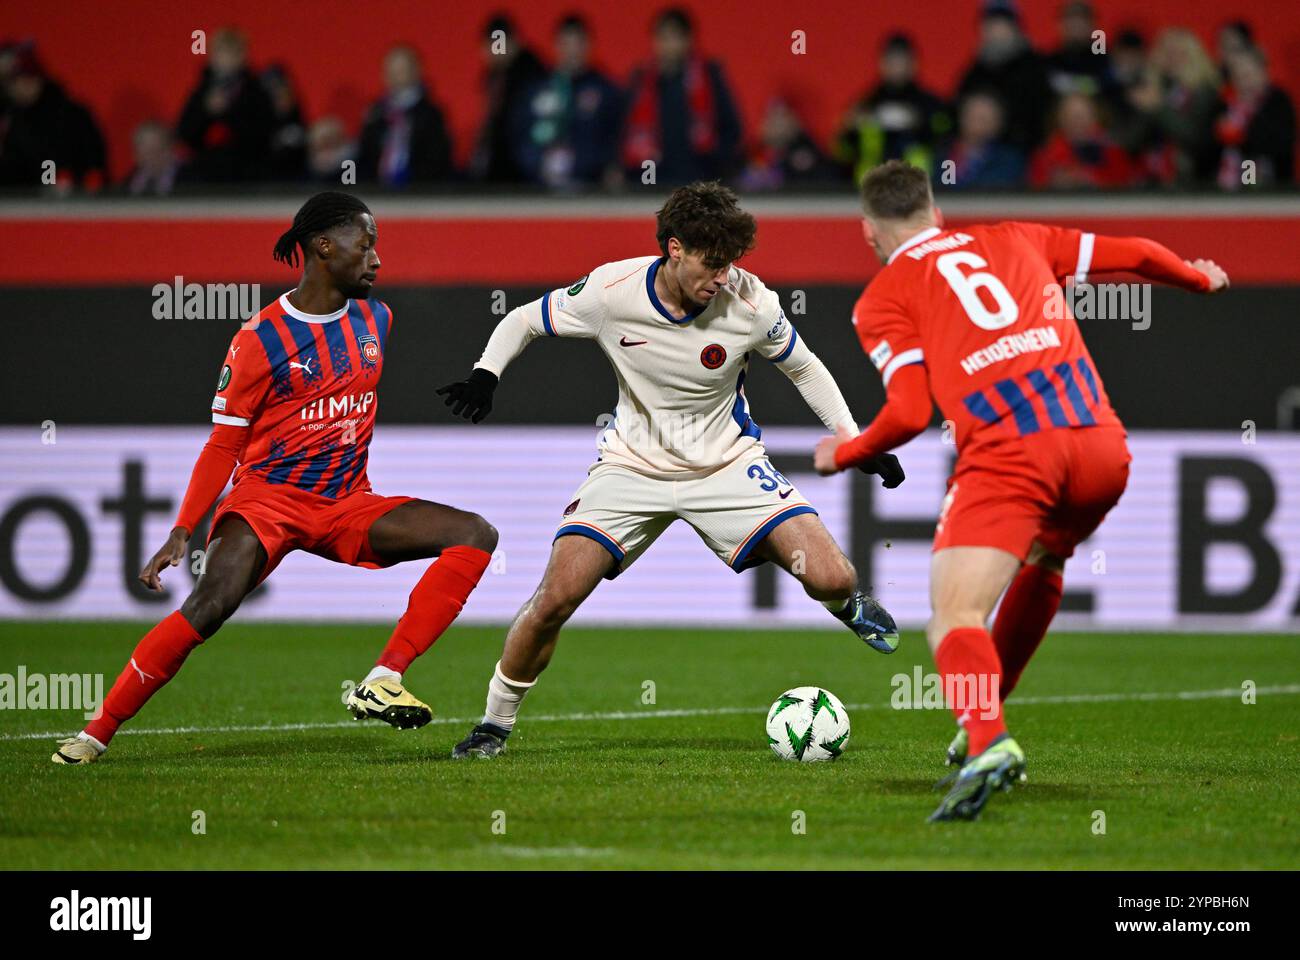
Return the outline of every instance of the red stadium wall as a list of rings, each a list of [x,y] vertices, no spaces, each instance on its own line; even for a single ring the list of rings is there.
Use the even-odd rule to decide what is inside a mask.
[[[298,273],[271,261],[270,248],[289,217],[219,217],[180,210],[165,218],[111,214],[85,219],[0,214],[0,229],[23,240],[11,256],[0,259],[0,286],[156,284],[180,275],[188,282],[294,281]],[[655,251],[652,218],[645,216],[507,218],[481,215],[387,216],[377,207],[384,284],[493,285],[558,283],[573,279],[599,263]],[[1022,215],[1013,210],[1001,216],[949,216],[951,226],[1007,218],[1045,220],[1118,236],[1143,235],[1162,242],[1184,256],[1213,258],[1227,269],[1235,284],[1300,284],[1300,218],[1243,214],[1170,216],[1161,213]],[[858,220],[852,216],[818,217],[760,214],[759,245],[743,264],[770,283],[862,283],[880,268],[863,241]],[[502,251],[528,251],[523,256],[502,256]]]
[[[95,110],[110,141],[112,173],[120,177],[130,164],[130,131],[151,116],[175,120],[201,65],[190,51],[192,31],[234,24],[247,31],[254,65],[284,61],[299,87],[308,118],[337,113],[355,130],[366,104],[379,93],[381,55],[395,42],[411,43],[422,52],[435,97],[446,109],[460,156],[467,154],[482,111],[480,32],[488,13],[504,9],[514,16],[525,39],[548,58],[551,27],[561,15],[576,10],[585,12],[594,27],[596,61],[620,80],[649,53],[648,25],[655,11],[672,3],[612,4],[588,0],[502,0],[488,4],[385,0],[371,5],[322,0],[309,4],[268,3],[263,0],[226,0],[222,3],[65,0],[60,3],[0,3],[0,37],[35,37],[49,69]],[[873,4],[841,1],[801,4],[772,0],[712,0],[679,4],[695,11],[701,49],[725,62],[751,132],[768,98],[779,93],[792,99],[817,137],[826,138],[843,110],[874,77],[876,53],[883,36],[896,29],[910,31],[920,43],[923,81],[946,95],[972,58],[979,0],[915,0],[911,3]],[[1101,28],[1111,32],[1132,25],[1150,36],[1166,25],[1191,26],[1211,49],[1215,30],[1225,19],[1243,17],[1253,24],[1281,82],[1300,101],[1300,6],[1293,0],[1256,0],[1245,8],[1211,0],[1095,0]],[[1039,48],[1054,47],[1057,1],[1022,0],[1026,29]],[[807,54],[792,55],[790,36],[795,29],[806,31]]]

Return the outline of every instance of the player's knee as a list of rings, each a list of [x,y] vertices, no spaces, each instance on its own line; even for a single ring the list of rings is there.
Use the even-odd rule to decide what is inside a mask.
[[[849,596],[857,587],[857,575],[856,570],[850,561],[845,557],[841,556],[841,562],[834,571],[831,586],[835,596]]]
[[[986,614],[977,608],[963,605],[939,609],[934,612],[927,628],[927,632],[940,639],[953,629],[970,628],[981,628],[985,627]]]
[[[495,527],[481,516],[471,513],[463,538],[463,545],[474,547],[490,554],[494,552],[499,540],[499,534]]]
[[[1031,547],[1025,563],[1061,574],[1063,573],[1066,561],[1064,557],[1050,551],[1036,540]]]
[[[559,591],[545,590],[538,594],[533,603],[531,611],[540,629],[547,630],[559,629],[573,614],[579,605],[580,601]]]
[[[841,556],[838,562],[833,562],[822,565],[815,571],[811,571],[802,578],[807,591],[816,599],[829,600],[850,596],[857,587],[857,577],[855,569],[847,559]]]
[[[199,587],[194,590],[183,604],[180,611],[185,618],[203,638],[208,638],[231,616],[238,607],[240,598],[224,595],[218,591]]]

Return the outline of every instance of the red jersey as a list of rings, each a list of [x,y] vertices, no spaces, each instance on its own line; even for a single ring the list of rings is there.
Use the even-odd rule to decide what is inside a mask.
[[[301,313],[282,296],[244,324],[231,341],[212,404],[213,423],[247,427],[250,433],[233,482],[252,477],[270,484],[286,484],[332,498],[370,489],[366,469],[377,406],[377,392],[392,315],[388,306],[377,300],[351,300],[337,313],[321,316]]]
[[[926,229],[898,248],[856,303],[852,320],[863,347],[887,384],[897,369],[910,364],[924,364],[932,395],[944,417],[955,424],[958,449],[964,452],[983,440],[1024,435],[1057,428],[1119,424],[1058,283],[1066,277],[1087,278],[1094,235],[1076,230],[1015,221],[954,230]]]

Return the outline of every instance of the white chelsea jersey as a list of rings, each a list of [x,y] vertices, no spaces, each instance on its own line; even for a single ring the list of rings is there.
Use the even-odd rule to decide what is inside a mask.
[[[760,444],[760,428],[752,418],[744,390],[750,354],[756,353],[782,366],[829,429],[842,425],[856,433],[856,426],[839,392],[818,359],[803,345],[780,305],[779,298],[754,275],[735,266],[711,302],[680,319],[674,318],[655,294],[654,278],[663,261],[661,257],[641,257],[602,265],[571,286],[550,291],[545,296],[511,312],[496,328],[478,365],[500,377],[506,365],[536,337],[576,337],[594,339],[611,362],[618,381],[616,409],[601,420],[608,425],[598,440],[598,460],[667,480],[708,475]],[[797,376],[812,365],[820,377]],[[820,392],[807,389],[815,378]],[[831,396],[822,396],[829,381]]]

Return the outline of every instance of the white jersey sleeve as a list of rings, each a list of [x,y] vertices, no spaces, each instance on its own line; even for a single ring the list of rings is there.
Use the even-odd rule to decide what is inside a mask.
[[[750,274],[748,278],[755,288],[754,349],[758,354],[773,362],[791,379],[810,408],[830,431],[845,430],[857,434],[857,426],[838,386],[822,362],[801,338],[781,306],[779,296]]]
[[[797,331],[784,313],[778,294],[759,282],[750,275],[756,289],[754,331],[756,339],[754,349],[759,355],[776,363],[781,363],[790,358],[798,341]]]
[[[510,311],[497,326],[490,338],[482,356],[475,365],[500,377],[506,366],[516,358],[531,341],[539,337],[566,337],[593,338],[597,336],[605,317],[605,306],[597,291],[588,288],[603,268],[599,268],[568,287],[551,290],[538,299]]]

